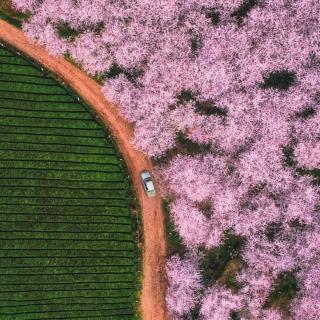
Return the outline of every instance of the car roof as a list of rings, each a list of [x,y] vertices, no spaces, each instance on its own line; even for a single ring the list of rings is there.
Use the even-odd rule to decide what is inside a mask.
[[[145,184],[148,191],[153,191],[154,190],[154,186],[152,181],[150,180],[151,181],[147,181]]]

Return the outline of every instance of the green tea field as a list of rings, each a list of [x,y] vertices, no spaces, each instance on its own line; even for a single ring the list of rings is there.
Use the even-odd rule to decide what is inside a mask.
[[[132,215],[129,206],[129,184],[126,171],[112,140],[85,104],[78,100],[76,96],[54,79],[50,74],[10,49],[0,46],[0,320],[73,319],[135,319],[135,303],[137,292],[137,275],[138,259]]]

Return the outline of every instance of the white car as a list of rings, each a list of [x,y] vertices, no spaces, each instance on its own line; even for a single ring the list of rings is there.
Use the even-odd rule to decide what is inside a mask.
[[[145,170],[141,172],[140,175],[143,186],[149,198],[150,197],[154,197],[156,194],[154,184],[153,184],[151,176],[149,172]]]

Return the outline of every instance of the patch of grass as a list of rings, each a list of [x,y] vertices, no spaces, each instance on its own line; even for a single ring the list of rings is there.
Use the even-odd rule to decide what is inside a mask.
[[[267,300],[266,307],[268,308],[273,307],[282,310],[286,315],[290,315],[290,307],[291,301],[295,298],[299,291],[299,287],[298,282],[293,272],[285,272],[280,274],[275,282],[273,289],[269,296]]]
[[[294,72],[286,70],[280,70],[278,71],[273,71],[268,74],[264,76],[264,81],[260,86],[261,88],[266,89],[275,89],[285,91],[287,90],[296,83],[296,76]]]
[[[4,20],[11,24],[12,25],[18,28],[21,28],[22,26],[22,22],[19,20],[12,17],[4,11],[0,10],[0,19]]]
[[[204,255],[201,264],[202,276],[205,286],[208,287],[210,286],[221,277],[226,270],[229,263],[233,260],[241,260],[241,252],[245,242],[244,238],[234,235],[230,234],[226,235],[225,239],[222,245],[216,248],[210,249],[203,249],[203,253]],[[232,262],[233,265],[231,269],[234,270],[235,265],[238,265],[238,262]]]
[[[63,56],[65,60],[66,60],[73,65],[80,69],[83,69],[83,67],[81,63],[80,62],[76,62],[69,50],[67,50],[67,51],[63,53]],[[91,78],[93,78],[92,75]]]
[[[236,276],[244,266],[244,264],[242,260],[238,257],[231,260],[226,264],[225,269],[221,276],[219,277],[217,281],[219,284],[224,286],[230,289],[234,292],[236,292],[241,288],[241,284],[236,280]]]
[[[170,215],[170,210],[168,201],[163,201],[163,206],[165,214],[165,224],[167,239],[167,255],[170,256],[176,254],[180,254],[178,255],[182,257],[185,255],[186,251],[186,246],[184,245],[182,240],[179,234],[175,229],[172,219]]]

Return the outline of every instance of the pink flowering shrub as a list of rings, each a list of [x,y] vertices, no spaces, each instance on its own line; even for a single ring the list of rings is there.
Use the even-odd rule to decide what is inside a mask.
[[[195,202],[204,200],[211,196],[214,191],[225,177],[226,173],[226,166],[223,159],[210,155],[202,157],[178,156],[171,162],[169,167],[164,170],[165,177],[170,183],[172,191],[177,195],[186,197]]]
[[[306,319],[315,320],[319,319],[320,315],[320,309],[318,301],[320,292],[320,267],[319,262],[313,265],[310,269],[301,271],[299,275],[300,281],[303,285],[301,290],[300,297],[295,300],[293,304],[293,309],[294,319]]]
[[[177,229],[185,244],[190,248],[198,246],[203,245],[207,242],[210,230],[209,219],[204,216],[192,203],[187,201],[183,199],[179,199],[174,202],[171,206],[171,211],[173,215],[174,224],[177,226]]]
[[[201,276],[198,268],[196,259],[191,256],[182,259],[176,255],[168,259],[166,268],[169,285],[167,292],[166,299],[168,311],[174,319],[178,319],[189,312],[196,304],[198,295],[197,294],[201,287]]]
[[[229,320],[232,312],[241,309],[242,306],[240,298],[232,293],[230,290],[226,289],[217,286],[213,286],[209,291],[204,297],[200,312],[203,320]]]
[[[40,4],[38,0],[23,0],[19,1],[15,1],[14,3],[15,7],[17,10],[26,11],[31,11],[35,9]]]
[[[305,143],[299,143],[296,149],[295,150],[295,154],[297,158],[298,163],[302,166],[309,168],[319,168],[320,166],[320,141],[309,141]]]
[[[24,31],[32,38],[46,45],[52,54],[67,53],[89,73],[104,81],[103,92],[108,99],[120,106],[121,114],[134,124],[135,134],[132,144],[156,159],[170,159],[161,163],[158,169],[172,201],[170,207],[174,223],[188,249],[193,252],[200,246],[208,249],[221,245],[225,233],[232,232],[247,239],[242,255],[246,265],[237,277],[242,286],[237,295],[215,284],[202,298],[194,293],[200,288],[200,275],[195,258],[183,260],[173,256],[168,262],[169,288],[167,294],[168,309],[177,319],[188,313],[198,303],[204,319],[227,319],[231,310],[239,308],[248,319],[280,320],[282,316],[281,311],[263,308],[276,277],[283,272],[301,270],[296,274],[301,290],[292,303],[293,320],[318,319],[319,275],[312,266],[319,266],[319,188],[315,182],[319,181],[320,137],[320,55],[320,2],[312,0],[209,0],[123,1],[99,0],[12,0],[17,9],[31,11],[33,15],[23,26]],[[182,134],[189,141],[191,150],[181,148],[178,137]],[[205,202],[209,208],[205,213],[200,205]],[[66,34],[61,34],[61,25],[67,30]]]

